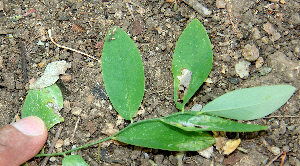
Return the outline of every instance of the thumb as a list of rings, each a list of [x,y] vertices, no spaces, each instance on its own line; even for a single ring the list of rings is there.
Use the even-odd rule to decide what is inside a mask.
[[[39,118],[34,116],[30,116],[20,120],[14,124],[3,126],[0,130],[0,165],[6,166],[7,165],[13,166],[22,164],[36,155],[41,149],[45,143],[48,135],[47,129],[44,122]]]

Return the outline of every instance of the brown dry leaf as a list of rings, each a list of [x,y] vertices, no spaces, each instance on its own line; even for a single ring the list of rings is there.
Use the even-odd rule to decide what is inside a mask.
[[[281,36],[280,33],[277,32],[277,30],[275,30],[272,24],[268,22],[267,23],[263,25],[265,31],[270,35],[271,35],[271,39],[273,42],[278,40]]]
[[[58,139],[55,145],[55,148],[59,148],[62,147],[62,146],[64,142],[62,139]]]
[[[89,131],[91,135],[96,131],[97,131],[97,127],[94,125],[92,121],[89,121],[86,127],[85,126],[85,130],[88,130]]]
[[[232,153],[239,145],[241,141],[242,140],[238,139],[236,140],[228,140],[223,148],[224,152],[223,150],[223,154],[228,155]]]
[[[85,33],[86,31],[83,27],[76,24],[72,23],[72,30],[76,32],[80,32]]]
[[[114,129],[114,125],[110,123],[107,123],[103,129],[100,131],[103,133],[110,136],[118,132],[120,130]]]
[[[166,0],[166,2],[174,3],[176,1],[174,0]]]
[[[192,72],[185,68],[184,67],[181,71],[181,75],[179,76],[177,76],[177,78],[180,82],[178,86],[178,93],[177,91],[178,97],[178,101],[176,102],[178,102],[182,101],[185,94],[187,94],[191,79],[192,75]]]
[[[38,79],[34,82],[29,85],[30,89],[37,89],[47,87],[52,85],[59,79],[59,75],[62,74],[64,74],[67,69],[70,68],[71,68],[71,64],[66,62],[67,61],[54,61],[56,62],[49,63],[46,68],[43,75]]]
[[[226,143],[228,140],[227,138],[223,137],[215,137],[216,142],[215,145],[216,148],[221,154],[223,150],[223,147]]]

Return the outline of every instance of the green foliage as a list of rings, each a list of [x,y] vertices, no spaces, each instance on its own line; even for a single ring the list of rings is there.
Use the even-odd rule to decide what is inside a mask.
[[[207,132],[202,132],[186,131],[165,123],[158,119],[150,119],[152,120],[147,120],[134,123],[130,125],[124,130],[119,133],[115,139],[116,139],[122,142],[134,145],[146,147],[151,148],[167,150],[172,151],[196,151],[207,147],[215,143],[215,139]]]
[[[285,103],[293,94],[296,88],[288,85],[277,85],[275,86],[266,86],[236,90],[221,96],[204,106],[201,112],[191,111],[180,112],[164,117],[153,119],[144,120],[131,124],[117,133],[102,140],[65,152],[53,154],[40,154],[37,156],[63,155],[110,139],[114,139],[126,143],[139,146],[174,151],[195,151],[203,149],[215,143],[215,139],[206,131],[253,132],[251,131],[265,130],[267,126],[245,124],[220,118],[222,117],[241,120],[248,120],[261,118],[275,111]],[[141,56],[138,50],[133,42],[126,33],[120,27],[114,27],[109,33],[105,40],[102,57],[102,71],[105,87],[109,97],[114,107],[119,114],[127,120],[131,120],[138,109],[144,94],[144,71]],[[193,20],[186,28],[179,39],[173,56],[172,69],[174,80],[174,99],[178,109],[183,110],[186,104],[204,82],[211,70],[213,57],[210,41],[202,24],[197,20]],[[26,98],[23,109],[23,117],[38,114],[45,122],[49,121],[47,116],[51,117],[50,120],[56,118],[59,120],[46,127],[52,127],[55,123],[59,123],[61,120],[46,103],[55,103],[58,107],[62,107],[62,98],[58,86],[54,85],[41,90],[30,90]],[[81,157],[72,155],[64,158],[63,165],[75,165],[79,163],[84,163]]]
[[[288,101],[288,100],[293,94],[296,89],[295,87],[288,85],[275,85],[271,86],[265,86],[249,88],[237,90],[225,94],[215,99],[211,102],[206,105],[201,111],[209,114],[227,118],[241,120],[249,120],[258,119],[270,114],[279,108]]]
[[[224,119],[219,117],[203,114],[202,112],[194,111],[187,111],[189,112],[179,113],[173,114],[167,117],[163,118],[163,122],[165,122],[172,125],[180,128],[187,131],[218,131],[239,132],[251,132],[256,131],[263,130],[267,128],[267,126],[256,125],[246,124],[236,122]]]
[[[194,19],[196,20],[191,21],[189,25],[184,30],[179,38],[174,52],[172,64],[172,69],[174,80],[174,98],[176,105],[178,109],[183,110],[184,106],[204,82],[211,70],[212,66],[213,57],[213,53],[210,41],[205,29],[198,19]],[[191,72],[191,79],[185,81],[190,81],[188,88],[185,86],[180,89],[179,90],[180,82],[177,76],[181,76],[184,68]]]
[[[59,88],[55,83],[54,85],[41,89],[30,89],[27,95],[23,106],[22,113],[22,118],[29,116],[37,116],[42,119],[45,123],[47,127],[48,130],[56,124],[61,122],[65,120],[60,116],[59,112],[63,107],[63,99],[62,94]]]
[[[64,157],[64,158],[62,162],[62,166],[90,166],[78,155],[71,155]]]
[[[141,56],[138,49],[125,31],[118,27],[114,27],[109,33],[109,35],[107,35],[103,49],[102,58],[102,71],[105,88],[110,99],[112,104],[116,110],[123,118],[130,121],[138,109],[141,102],[143,98],[144,92],[144,71]]]

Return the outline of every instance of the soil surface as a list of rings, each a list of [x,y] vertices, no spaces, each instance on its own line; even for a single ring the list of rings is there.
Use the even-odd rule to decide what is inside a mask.
[[[126,145],[117,142],[107,141],[98,146],[93,146],[76,152],[90,165],[176,165],[180,162],[184,165],[232,165],[251,166],[264,165],[272,161],[278,154],[287,151],[283,166],[294,165],[300,165],[299,87],[300,41],[299,37],[300,31],[300,0],[235,0],[199,1],[213,13],[205,17],[184,2],[178,1],[177,4],[163,0],[129,0],[125,1],[117,0],[69,0],[65,1],[53,0],[1,0],[0,8],[0,126],[12,123],[21,116],[21,111],[28,89],[29,79],[38,78],[48,63],[59,60],[65,60],[73,65],[59,81],[64,97],[64,107],[60,113],[66,121],[50,129],[48,141],[45,145],[46,153],[59,127],[64,126],[55,147],[55,152],[70,150],[74,145],[78,146],[104,138],[127,126],[130,122],[122,120],[113,107],[105,94],[100,63],[82,55],[65,49],[59,48],[51,42],[47,34],[47,29],[52,29],[52,36],[58,44],[80,50],[101,60],[102,46],[106,35],[113,26],[119,26],[126,31],[135,42],[141,53],[144,65],[145,75],[145,95],[139,111],[133,121],[165,116],[179,111],[175,106],[173,99],[173,79],[171,70],[172,56],[179,36],[191,20],[198,19],[203,23],[211,40],[214,54],[213,68],[209,76],[212,82],[203,85],[187,105],[186,111],[196,104],[205,104],[224,93],[237,89],[265,85],[288,84],[294,86],[298,89],[287,103],[267,118],[243,122],[270,126],[266,131],[250,133],[226,133],[229,138],[242,138],[241,146],[244,150],[236,150],[228,156],[220,154],[215,148],[212,156],[208,159],[201,156],[196,152],[186,152],[181,162],[177,160],[177,152],[172,152]],[[61,165],[62,157],[50,157],[47,165]],[[35,158],[29,162],[33,165],[40,165],[43,158]],[[240,62],[242,67],[242,73],[236,72],[236,66]],[[280,165],[280,157],[270,165]],[[24,18],[13,17],[25,14]],[[23,42],[24,48],[20,48]]]

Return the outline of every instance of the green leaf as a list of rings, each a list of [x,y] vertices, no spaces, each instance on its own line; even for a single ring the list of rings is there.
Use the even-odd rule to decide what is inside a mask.
[[[41,89],[31,89],[29,90],[24,103],[22,111],[22,118],[30,116],[37,116],[42,119],[45,123],[47,127],[48,130],[56,124],[62,122],[64,119],[60,116],[59,112],[63,107],[63,99],[62,94],[59,88],[56,84],[52,85],[52,86]]]
[[[173,151],[196,151],[207,147],[215,143],[215,139],[207,132],[202,132],[186,131],[163,122],[159,119],[152,119],[150,120],[146,120],[131,124],[131,125],[117,135],[116,139],[122,142],[134,145],[158,149]]]
[[[102,71],[105,88],[108,95],[113,105],[116,110],[124,119],[129,120],[133,117],[138,109],[143,98],[144,92],[144,71],[141,56],[138,49],[125,31],[118,27],[114,27],[106,38],[105,43],[103,48],[102,59]]]
[[[177,108],[183,110],[184,106],[204,82],[211,70],[212,66],[213,57],[213,53],[210,41],[205,29],[199,20],[195,19],[189,23],[189,24],[185,29],[178,40],[173,56],[172,69],[174,80],[174,98]],[[178,80],[180,76],[182,81]],[[186,75],[182,74],[186,71]],[[191,74],[191,78],[189,77]],[[185,84],[182,83],[185,82]]]
[[[163,122],[165,122],[169,124],[187,131],[218,131],[239,132],[250,132],[262,130],[268,128],[267,126],[255,125],[239,123],[234,121],[227,120],[222,118],[203,114],[201,112],[195,111],[188,111],[188,112],[181,113],[183,112],[173,114],[163,119]]]
[[[288,100],[293,94],[296,88],[292,86],[288,85],[275,85],[271,86],[264,86],[242,89],[233,91],[225,94],[215,99],[203,107],[202,112],[209,114],[232,119],[243,120],[249,120],[258,119],[270,114],[275,111],[288,101]]]
[[[90,166],[78,155],[71,155],[64,157],[62,162],[62,166]]]

